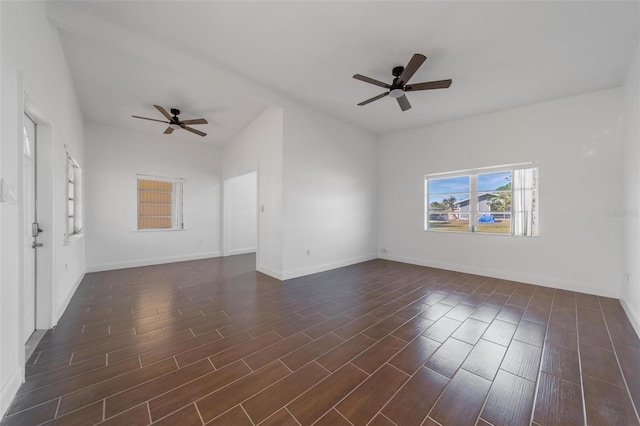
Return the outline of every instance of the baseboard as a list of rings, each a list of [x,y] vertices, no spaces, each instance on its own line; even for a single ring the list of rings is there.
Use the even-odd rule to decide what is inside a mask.
[[[620,302],[632,325],[636,332],[636,334],[640,336],[640,317],[637,312],[632,305],[628,304],[623,298],[620,298]]]
[[[311,267],[301,268],[289,271],[284,271],[282,275],[284,280],[291,279],[322,272],[363,262],[375,259],[377,258],[377,254],[373,253],[348,259],[317,265]]]
[[[229,250],[229,255],[237,255],[242,254],[255,253],[257,252],[257,248],[256,247],[253,247],[249,248],[235,249]]]
[[[223,254],[220,250],[214,252],[210,252],[187,255],[174,256],[159,258],[145,259],[121,262],[92,265],[88,265],[86,269],[87,272],[96,272],[121,269],[169,263],[219,257]]]
[[[397,256],[386,254],[379,257],[383,259],[424,266],[490,277],[525,283],[547,287],[590,294],[618,299],[620,294],[612,289],[604,289],[592,286],[585,286],[583,282],[576,281],[538,275],[505,271],[486,268],[471,267],[467,265],[433,261],[411,257]]]
[[[256,268],[257,271],[270,276],[277,279],[278,280],[282,281],[283,280],[282,276],[282,272],[265,266],[263,265],[257,265]]]
[[[5,383],[4,382],[0,388],[0,419],[3,417],[9,408],[18,390],[22,383],[23,379],[23,369],[18,365],[9,376]]]
[[[82,281],[86,273],[86,269],[81,272],[79,277],[73,287],[68,293],[63,301],[58,307],[56,311],[56,315],[55,320],[53,326],[55,326],[62,315],[66,309],[76,291],[78,287]]]

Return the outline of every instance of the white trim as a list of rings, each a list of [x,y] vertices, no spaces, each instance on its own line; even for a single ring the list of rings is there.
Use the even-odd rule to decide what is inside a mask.
[[[248,248],[234,249],[229,250],[228,256],[235,255],[252,253],[256,253],[257,249],[256,247],[252,247]]]
[[[619,295],[616,289],[603,289],[599,287],[586,285],[583,281],[568,280],[560,278],[529,274],[525,273],[511,272],[488,268],[469,267],[468,265],[434,261],[410,257],[398,256],[383,254],[379,258],[405,263],[472,274],[496,278],[553,288],[619,299]]]
[[[96,272],[137,267],[185,261],[196,260],[219,257],[221,256],[221,251],[216,251],[214,252],[210,252],[187,255],[171,256],[167,257],[147,259],[132,261],[109,263],[93,265],[87,265],[86,272]]]
[[[11,373],[8,378],[0,389],[0,419],[4,416],[9,408],[17,392],[23,381],[24,375],[24,371],[19,364]]]
[[[174,177],[160,176],[144,174],[136,174],[136,178],[139,179],[148,180],[152,180],[166,182],[178,182],[183,183],[185,182],[185,178],[179,177]]]
[[[635,310],[632,305],[627,303],[625,299],[620,298],[620,302],[632,325],[636,332],[636,334],[640,335],[640,315]]]
[[[281,281],[283,280],[283,276],[281,272],[263,265],[257,265],[256,268],[257,271]]]
[[[283,280],[286,280],[303,276],[326,271],[359,263],[375,259],[377,258],[377,254],[373,253],[371,254],[364,255],[329,263],[303,268],[282,272]]]
[[[55,326],[59,320],[69,304],[76,291],[83,279],[86,273],[86,268],[81,273],[79,277],[71,290],[67,294],[64,300],[58,306],[56,310],[56,315],[54,323],[52,326]]]
[[[448,177],[453,177],[461,175],[474,174],[483,174],[494,171],[495,172],[528,168],[537,168],[539,164],[536,160],[531,162],[517,163],[503,165],[480,167],[463,170],[425,174],[425,180],[427,180],[435,177],[439,178]]]

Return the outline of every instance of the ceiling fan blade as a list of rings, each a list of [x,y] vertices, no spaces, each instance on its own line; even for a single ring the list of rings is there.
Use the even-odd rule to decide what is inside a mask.
[[[164,131],[164,134],[172,134],[174,130],[174,128],[170,126]]]
[[[443,80],[413,84],[405,86],[405,91],[416,91],[425,90],[438,89],[449,88],[452,83],[452,79]]]
[[[207,135],[206,133],[200,131],[195,129],[188,126],[181,126],[182,128],[183,129],[196,134],[203,137]]]
[[[414,54],[413,56],[398,79],[399,84],[405,85],[414,74],[417,71],[427,58],[423,55],[419,54]]]
[[[163,107],[156,105],[153,106],[165,117],[165,118],[171,122],[172,121],[172,117]]]
[[[190,125],[197,124],[208,124],[208,122],[206,119],[200,118],[202,119],[196,119],[184,120],[179,123]]]
[[[140,119],[143,119],[153,121],[164,123],[169,123],[166,121],[160,120],[144,117],[133,115],[132,116],[132,117]]]
[[[358,104],[358,106],[363,106],[377,100],[382,98],[386,96],[388,96],[389,92],[386,92],[379,95],[364,101]]]
[[[387,88],[387,89],[391,88],[391,85],[385,83],[365,76],[358,74],[356,74],[352,77],[355,79],[372,84],[376,85],[380,87]]]
[[[402,96],[397,98],[398,103],[402,111],[405,111],[411,108],[411,104],[410,104],[406,95],[404,95]]]

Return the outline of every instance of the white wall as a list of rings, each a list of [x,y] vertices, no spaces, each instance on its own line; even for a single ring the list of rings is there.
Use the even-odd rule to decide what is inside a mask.
[[[223,232],[224,236],[223,256],[256,252],[257,248],[257,172],[252,172],[243,175],[225,180],[223,188],[224,196]]]
[[[211,257],[221,256],[221,153],[219,149],[187,135],[152,135],[87,122],[86,126],[87,142],[86,147],[85,198],[86,202],[85,221],[87,236],[87,270],[94,271]],[[184,190],[183,210],[185,230],[165,231],[137,231],[137,174],[184,178]]]
[[[622,225],[622,269],[623,273],[620,298],[625,309],[638,334],[640,334],[640,129],[640,109],[639,105],[640,81],[640,44],[627,74],[623,88],[625,97],[624,101],[622,139],[623,176],[622,183],[623,190]]]
[[[377,250],[377,172],[376,167],[377,149],[376,136],[344,122],[301,106],[291,106],[284,109],[284,187],[283,278],[286,279],[339,267],[375,258]]]
[[[621,156],[619,118],[622,105],[622,89],[614,89],[498,112],[387,135],[380,138],[379,155],[379,246],[389,252],[381,257],[414,263],[614,297],[620,294],[621,223],[619,219],[607,216],[604,211],[621,205]],[[539,236],[534,238],[476,234],[460,234],[424,231],[424,174],[529,161],[539,161]]]
[[[223,147],[223,175],[225,179],[236,177],[254,171],[258,171],[258,237],[257,270],[279,279],[282,277],[282,190],[283,176],[282,172],[283,150],[283,110],[278,108],[268,108],[250,124],[232,141]]]
[[[0,343],[0,415],[4,413],[23,378],[24,346],[22,339],[22,274],[21,223],[20,219],[22,178],[21,174],[23,97],[28,87],[31,98],[48,123],[42,129],[46,135],[47,145],[42,150],[46,173],[39,176],[47,191],[39,195],[50,199],[49,214],[42,218],[44,232],[41,238],[47,245],[39,254],[39,258],[46,256],[45,263],[55,260],[55,265],[39,286],[47,286],[47,316],[38,320],[38,327],[54,325],[84,273],[84,237],[64,245],[66,207],[65,154],[64,144],[68,146],[84,168],[84,139],[83,120],[57,31],[47,20],[45,2],[0,2],[1,20],[0,28],[1,100],[0,176],[17,189],[18,198],[16,204],[0,203]]]

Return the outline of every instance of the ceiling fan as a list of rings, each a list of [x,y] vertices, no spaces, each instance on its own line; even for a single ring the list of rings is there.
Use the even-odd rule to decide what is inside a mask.
[[[170,108],[171,114],[164,108],[155,104],[154,107],[169,121],[167,121],[133,115],[131,116],[135,118],[142,119],[164,123],[169,125],[164,132],[164,134],[171,134],[176,129],[180,128],[204,137],[207,134],[198,130],[188,126],[188,125],[203,124],[208,124],[207,120],[202,118],[200,119],[193,119],[181,121],[178,117],[180,110],[174,108]]]
[[[427,58],[423,55],[415,53],[406,67],[398,66],[393,68],[392,73],[394,77],[392,84],[388,84],[356,73],[352,78],[382,87],[389,90],[389,91],[359,103],[358,105],[362,106],[387,96],[397,99],[399,105],[402,111],[410,110],[411,106],[404,92],[438,89],[451,87],[452,79],[412,84],[408,84],[409,80],[424,62]]]

